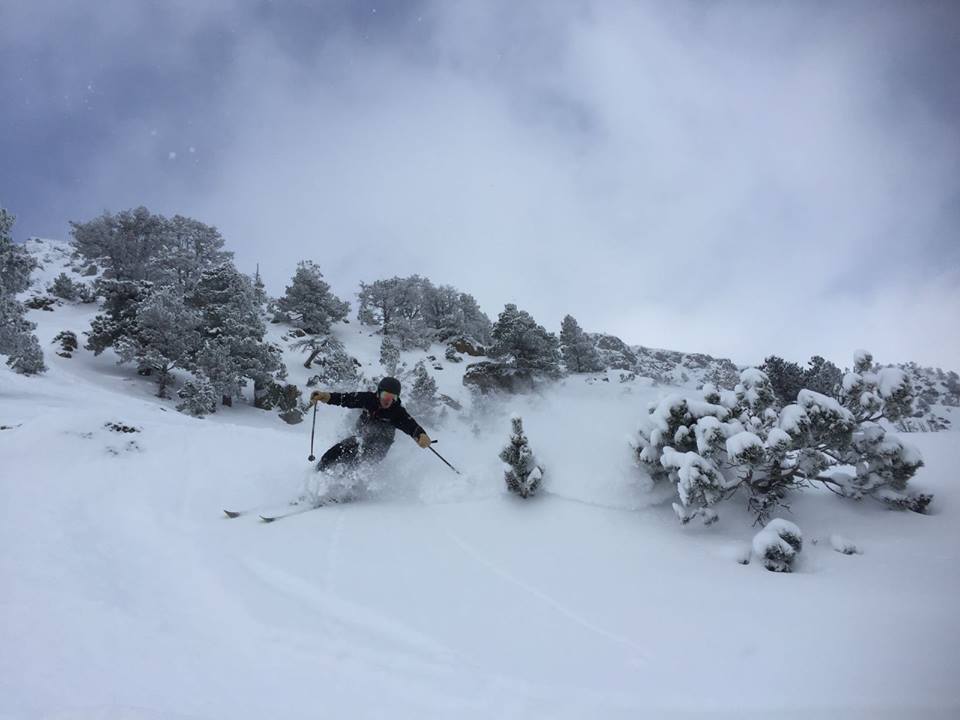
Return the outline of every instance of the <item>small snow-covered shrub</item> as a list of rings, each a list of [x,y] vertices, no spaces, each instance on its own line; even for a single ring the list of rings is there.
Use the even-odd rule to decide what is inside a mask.
[[[834,550],[843,554],[850,555],[859,553],[860,551],[856,544],[850,539],[838,534],[832,534],[829,539],[831,545]]]
[[[536,462],[523,429],[521,416],[516,415],[511,419],[512,430],[509,442],[500,453],[499,457],[505,464],[505,471],[504,476],[508,489],[524,498],[528,498],[536,493],[543,481],[543,469]]]
[[[82,284],[76,283],[65,273],[61,272],[50,285],[48,292],[55,297],[69,301],[74,301],[79,300]]]
[[[772,520],[759,532],[753,537],[752,546],[754,554],[763,561],[765,567],[769,570],[776,572],[791,572],[796,557],[802,548],[802,535],[798,525],[783,519],[777,518]]]
[[[179,390],[177,394],[181,401],[176,407],[179,411],[191,414],[196,417],[201,417],[216,411],[217,403],[219,397],[216,391],[206,379],[200,379],[196,381],[189,381]]]

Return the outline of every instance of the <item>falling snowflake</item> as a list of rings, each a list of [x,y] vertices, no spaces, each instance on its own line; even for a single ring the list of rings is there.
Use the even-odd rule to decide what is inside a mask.
[[[174,151],[170,151],[168,154],[168,159],[171,160],[175,160],[178,154]]]

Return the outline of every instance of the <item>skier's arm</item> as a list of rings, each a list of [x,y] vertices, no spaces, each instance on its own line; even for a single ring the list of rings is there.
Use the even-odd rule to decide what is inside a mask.
[[[376,402],[376,394],[369,392],[359,392],[343,393],[331,392],[329,396],[328,404],[335,405],[355,409],[363,409],[371,407],[371,404]]]
[[[423,428],[412,418],[405,408],[400,408],[395,424],[398,428],[416,440],[421,447],[427,447],[430,443],[430,439]]]

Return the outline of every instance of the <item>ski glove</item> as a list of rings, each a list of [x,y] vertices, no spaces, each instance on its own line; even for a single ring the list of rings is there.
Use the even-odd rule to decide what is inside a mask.
[[[417,443],[421,448],[425,449],[430,446],[431,440],[426,433],[421,433],[417,439]]]
[[[318,402],[325,404],[329,402],[330,398],[330,393],[323,391],[315,391],[311,394],[310,399],[311,403],[314,404]]]

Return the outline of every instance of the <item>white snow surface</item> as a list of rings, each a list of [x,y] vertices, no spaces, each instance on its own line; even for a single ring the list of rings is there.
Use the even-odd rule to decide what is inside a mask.
[[[64,305],[51,312],[30,311],[51,370],[40,378],[21,377],[0,366],[0,680],[0,718],[98,720],[388,718],[951,718],[960,715],[960,686],[955,681],[960,627],[954,601],[960,592],[960,491],[955,480],[960,448],[953,433],[912,434],[926,461],[914,485],[936,495],[931,516],[887,511],[879,503],[845,501],[824,490],[793,496],[791,516],[808,540],[790,576],[768,572],[758,562],[740,565],[754,531],[741,499],[720,506],[717,524],[681,526],[670,508],[676,490],[653,485],[635,464],[628,441],[650,402],[678,389],[571,377],[543,393],[473,406],[461,383],[465,362],[434,373],[441,390],[466,405],[429,432],[460,477],[401,434],[385,463],[371,473],[369,497],[264,525],[252,517],[225,519],[221,509],[282,508],[316,477],[309,462],[310,418],[295,427],[243,404],[197,421],[154,397],[155,385],[112,357],[79,350],[71,360],[55,356],[50,342],[59,330],[87,330],[94,306]],[[548,466],[543,494],[525,502],[505,492],[498,452],[508,437],[511,412],[522,415],[533,452]],[[315,454],[345,435],[356,413],[327,406],[318,409]],[[379,353],[379,340],[353,322],[336,330],[369,375]],[[853,560],[833,551],[829,538],[842,529],[871,550]],[[302,356],[289,354],[290,381],[304,387]],[[140,430],[121,434],[104,426],[114,421]]]

